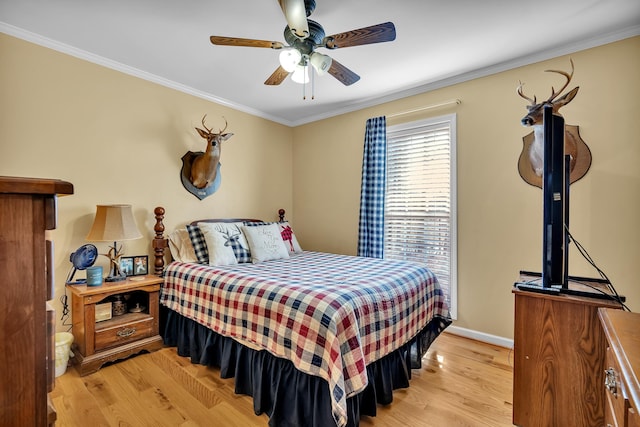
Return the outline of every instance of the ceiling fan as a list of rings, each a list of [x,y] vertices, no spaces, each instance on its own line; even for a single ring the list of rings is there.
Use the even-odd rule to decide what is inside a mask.
[[[329,73],[345,85],[351,85],[359,80],[360,76],[329,56],[316,52],[316,48],[323,47],[329,49],[333,49],[370,44],[396,40],[395,26],[392,22],[388,22],[332,35],[326,37],[323,27],[318,23],[307,18],[315,10],[316,0],[278,0],[287,22],[284,32],[284,37],[288,45],[281,42],[231,37],[215,36],[210,37],[211,42],[216,45],[238,46],[268,48],[280,50],[280,65],[264,83],[266,85],[280,85],[288,75],[292,73],[292,80],[298,83],[308,83],[308,67],[310,64],[319,76]]]

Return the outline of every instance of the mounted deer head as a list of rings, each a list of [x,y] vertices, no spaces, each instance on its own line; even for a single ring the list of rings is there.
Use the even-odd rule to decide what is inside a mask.
[[[215,180],[221,153],[221,143],[233,136],[233,133],[223,133],[226,129],[228,124],[225,118],[225,127],[215,134],[210,127],[209,129],[205,123],[206,113],[202,119],[202,124],[205,130],[195,127],[200,136],[207,140],[207,147],[205,153],[200,153],[194,157],[191,166],[190,181],[196,188],[201,189],[205,188]]]
[[[574,64],[572,60],[570,60],[571,66],[571,74],[558,70],[545,70],[545,72],[551,72],[561,74],[566,78],[566,82],[558,92],[552,87],[552,94],[548,99],[540,103],[537,104],[535,94],[533,99],[524,95],[522,88],[524,84],[520,81],[517,90],[518,95],[532,103],[527,106],[528,114],[522,118],[521,123],[525,126],[533,126],[542,124],[543,114],[543,107],[550,104],[553,108],[553,112],[555,115],[559,115],[559,109],[570,102],[576,95],[579,89],[579,85],[560,98],[556,99],[569,84],[573,76],[574,70]]]
[[[517,89],[518,95],[531,103],[526,107],[528,112],[521,120],[521,124],[528,127],[533,127],[533,139],[529,135],[524,138],[524,145],[518,166],[522,178],[530,184],[541,187],[542,181],[544,152],[543,129],[543,106],[548,105],[552,106],[553,114],[560,116],[559,109],[573,100],[579,90],[578,86],[561,96],[562,92],[567,88],[573,76],[574,70],[574,64],[571,59],[571,73],[559,70],[545,70],[545,72],[557,73],[565,77],[566,81],[557,92],[552,85],[550,98],[538,103],[535,94],[532,99],[523,93],[523,83],[519,82]],[[590,151],[579,135],[577,126],[567,126],[565,128],[565,154],[570,155],[571,182],[581,178],[589,168],[591,161]],[[580,168],[576,169],[576,163],[580,161]]]

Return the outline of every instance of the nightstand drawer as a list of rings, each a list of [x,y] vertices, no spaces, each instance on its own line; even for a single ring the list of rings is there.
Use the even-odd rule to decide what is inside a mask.
[[[118,346],[154,335],[153,326],[153,317],[143,314],[134,315],[128,314],[131,319],[124,324],[121,320],[115,325],[112,319],[103,323],[100,328],[96,328],[95,337],[95,350],[97,351]]]

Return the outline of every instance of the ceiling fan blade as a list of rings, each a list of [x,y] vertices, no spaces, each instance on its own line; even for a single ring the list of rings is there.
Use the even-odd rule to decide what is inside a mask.
[[[356,82],[360,79],[360,76],[344,66],[334,59],[333,58],[331,66],[328,71],[334,77],[345,85],[348,86]]]
[[[284,47],[284,43],[273,41],[259,40],[242,38],[215,36],[210,36],[210,42],[216,45],[237,46],[252,47],[265,48],[280,49]]]
[[[325,37],[322,44],[327,48],[333,49],[370,44],[391,41],[395,40],[396,36],[395,27],[392,21],[380,24],[353,30]]]
[[[278,0],[279,3],[284,14],[289,27],[293,35],[300,39],[306,39],[310,34],[307,20],[307,16],[305,5],[305,0]]]
[[[279,66],[273,73],[264,83],[266,85],[278,85],[282,83],[286,78],[289,74],[282,66]]]

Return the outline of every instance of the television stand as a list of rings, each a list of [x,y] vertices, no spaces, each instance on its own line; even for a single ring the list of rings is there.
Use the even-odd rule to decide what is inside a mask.
[[[513,405],[513,424],[521,427],[574,425],[579,426],[604,426],[605,397],[603,392],[606,346],[606,340],[597,315],[598,307],[620,309],[621,305],[612,299],[606,300],[598,298],[571,295],[559,292],[552,294],[542,293],[526,285],[535,285],[536,275],[521,275],[518,282],[526,286],[521,289],[515,285],[513,289],[515,300]]]
[[[612,293],[608,286],[609,282],[601,279],[573,276],[568,276],[567,286],[555,285],[545,288],[542,284],[541,273],[526,271],[520,271],[520,280],[514,283],[515,288],[519,290],[554,295],[564,294],[569,295],[624,303],[627,299],[623,296]]]
[[[626,301],[626,297],[622,296],[618,296],[613,294],[608,293],[604,293],[589,291],[583,291],[583,290],[567,288],[568,289],[560,289],[560,292],[569,295],[591,298],[613,301],[618,301],[623,303]]]
[[[561,289],[558,287],[544,287],[540,284],[536,284],[525,282],[515,282],[514,285],[518,290],[547,294],[552,295],[558,295],[561,293]]]

